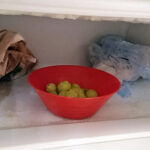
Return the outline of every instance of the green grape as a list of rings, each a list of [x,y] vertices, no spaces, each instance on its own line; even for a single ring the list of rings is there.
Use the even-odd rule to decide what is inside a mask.
[[[80,89],[81,88],[74,87],[70,89],[74,90],[77,94],[78,92]]]
[[[82,98],[86,97],[84,93],[83,89],[74,87],[75,88],[71,88],[78,94],[78,97]]]
[[[66,96],[69,97],[78,97],[78,94],[75,90],[71,89],[70,90],[66,92]]]
[[[56,95],[57,95],[57,92],[56,91],[52,91],[48,93],[50,93]]]
[[[90,89],[86,91],[86,96],[89,97],[97,97],[98,95],[96,91],[92,89]]]
[[[71,84],[67,81],[63,81],[59,83],[57,87],[57,88],[59,92],[62,91],[66,91],[70,89],[71,88]]]
[[[56,91],[56,85],[53,83],[49,83],[46,87],[46,91],[50,93],[52,92],[50,91]]]
[[[58,94],[61,96],[66,96],[67,91],[62,91]]]
[[[80,88],[80,86],[78,84],[74,83],[72,84],[72,88]]]
[[[98,95],[96,91],[92,89],[89,89],[89,90],[85,88],[80,88],[80,85],[79,85],[75,83],[72,84],[72,85],[67,81],[63,81],[59,83],[57,87],[56,86],[54,83],[49,83],[46,87],[46,91],[52,94],[63,96],[72,97],[77,97],[81,98],[90,97],[97,97]]]
[[[78,95],[78,97],[83,98],[85,98],[87,96],[83,93],[85,92],[79,92]]]

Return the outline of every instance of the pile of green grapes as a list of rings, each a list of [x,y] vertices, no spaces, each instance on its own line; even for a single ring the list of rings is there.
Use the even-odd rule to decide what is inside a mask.
[[[63,81],[61,82],[56,86],[57,85],[53,83],[49,83],[46,87],[46,91],[49,93],[62,96],[71,97],[77,97],[82,98],[97,97],[98,95],[96,91],[92,89],[88,89],[82,88],[78,85],[80,84],[74,83],[72,84],[67,81]]]

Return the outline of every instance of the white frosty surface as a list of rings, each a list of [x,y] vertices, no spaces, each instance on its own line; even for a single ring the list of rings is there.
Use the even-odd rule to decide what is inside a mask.
[[[97,112],[93,117],[87,119],[81,120],[71,120],[58,117],[49,112],[38,96],[35,92],[29,85],[27,81],[27,77],[25,77],[20,79],[16,80],[12,83],[7,83],[0,84],[0,129],[13,128],[23,127],[36,126],[56,124],[60,124],[76,122],[91,121],[108,120],[125,119],[130,118],[145,117],[149,117],[150,115],[150,108],[149,110],[150,102],[150,81],[146,80],[141,80],[132,85],[132,96],[128,98],[124,99],[123,99],[119,96],[117,94],[112,97],[104,106],[104,107]]]

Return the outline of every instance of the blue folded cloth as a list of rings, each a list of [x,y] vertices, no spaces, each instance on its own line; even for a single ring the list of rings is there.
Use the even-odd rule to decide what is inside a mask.
[[[130,86],[129,82],[138,80],[141,77],[145,79],[150,79],[150,47],[142,45],[132,43],[125,41],[123,37],[116,35],[107,35],[103,37],[97,42],[92,44],[89,48],[89,50],[90,60],[94,67],[110,73],[118,78],[122,83],[121,90],[117,93],[123,97],[126,97],[131,95]]]

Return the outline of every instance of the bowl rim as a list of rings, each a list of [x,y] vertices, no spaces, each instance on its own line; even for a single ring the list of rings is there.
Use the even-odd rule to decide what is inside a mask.
[[[40,90],[38,91],[42,92],[46,94],[49,94],[55,97],[60,97],[65,98],[70,100],[70,99],[74,100],[72,99],[77,98],[81,100],[86,100],[84,99],[88,100],[86,99],[90,100],[102,98],[108,96],[110,96],[114,94],[120,89],[121,85],[121,83],[116,77],[109,73],[102,70],[90,67],[77,65],[53,65],[51,66],[41,67],[37,69],[32,71],[28,76],[28,81],[31,86],[35,89]],[[89,97],[84,98],[76,97],[69,97],[57,95],[50,93],[47,92],[38,88],[33,84],[32,85],[31,78],[32,74],[36,72],[37,71],[43,70],[44,69],[49,68],[52,67],[71,67],[86,68],[90,69],[94,70],[92,69],[103,72],[107,74],[113,78],[118,82],[118,88],[112,92],[108,94],[101,95],[101,96],[93,97],[87,98]]]

